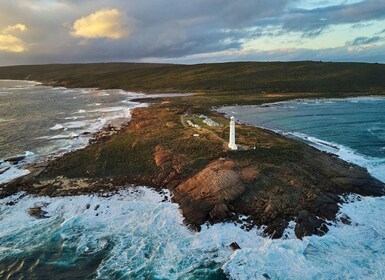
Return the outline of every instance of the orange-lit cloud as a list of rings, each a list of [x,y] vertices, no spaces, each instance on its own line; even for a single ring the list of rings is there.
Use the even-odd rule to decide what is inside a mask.
[[[117,40],[129,35],[133,31],[127,25],[128,18],[122,12],[117,9],[103,9],[81,18],[75,21],[73,25],[73,29],[71,34],[76,37],[80,37],[90,39],[103,38],[107,38]]]
[[[19,32],[23,32],[27,30],[27,27],[23,24],[19,24],[8,26],[1,31],[0,34],[0,52],[23,52],[28,50],[26,43],[20,38],[15,35],[14,33]]]
[[[12,33],[15,31],[21,31],[23,32],[27,30],[27,27],[23,24],[18,23],[18,24],[6,27],[3,31],[3,33],[7,34]]]

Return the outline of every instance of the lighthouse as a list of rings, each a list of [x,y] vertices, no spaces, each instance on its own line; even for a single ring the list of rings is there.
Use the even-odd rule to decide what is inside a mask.
[[[233,115],[230,120],[230,127],[229,142],[228,147],[233,150],[237,150],[238,147],[237,146],[235,143],[235,123]]]

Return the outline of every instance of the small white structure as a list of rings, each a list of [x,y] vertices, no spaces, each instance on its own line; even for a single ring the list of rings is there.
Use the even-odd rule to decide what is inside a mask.
[[[219,126],[219,123],[216,122],[209,118],[207,118],[203,120],[203,124],[204,123],[210,126]]]
[[[201,126],[197,124],[195,124],[192,126],[198,129],[201,129]]]
[[[201,129],[201,126],[197,124],[196,124],[192,121],[190,120],[185,121],[187,122],[187,124],[198,129]]]
[[[210,118],[202,114],[198,117],[203,120],[203,123],[207,124],[209,126],[219,126],[221,125]]]
[[[233,150],[237,150],[238,147],[237,146],[235,143],[235,123],[233,115],[230,120],[230,127],[229,142],[228,147]]]

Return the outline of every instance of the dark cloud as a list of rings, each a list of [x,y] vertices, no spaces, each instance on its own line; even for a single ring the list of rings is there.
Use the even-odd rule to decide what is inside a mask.
[[[150,59],[173,59],[196,58],[198,62],[209,53],[217,53],[230,51],[241,51],[245,42],[264,36],[272,38],[285,34],[298,33],[307,38],[317,37],[334,25],[348,23],[355,24],[357,29],[371,21],[385,19],[385,1],[368,0],[353,4],[344,4],[320,8],[306,9],[290,9],[297,0],[238,0],[234,1],[224,0],[192,0],[188,1],[174,0],[112,0],[108,1],[100,0],[87,1],[83,0],[0,0],[0,30],[6,26],[22,23],[28,27],[28,32],[23,32],[21,39],[28,44],[29,52],[16,54],[0,52],[0,64],[112,61],[130,61]],[[71,36],[74,22],[80,18],[85,17],[102,9],[118,9],[132,22],[133,30],[131,34],[118,40],[111,40],[107,37],[91,39]],[[380,34],[375,37],[358,37],[349,46],[356,46],[380,41]],[[309,59],[309,53],[316,56],[318,51],[312,52],[301,49],[298,54],[302,53],[304,59]],[[269,52],[257,52],[270,58]],[[238,59],[243,59],[241,53]],[[285,55],[294,58],[289,53]]]
[[[285,17],[284,15],[283,28],[288,31],[296,31],[303,32],[303,36],[313,37],[317,36],[330,26],[338,24],[355,23],[360,23],[365,21],[385,19],[385,1],[381,0],[368,0],[353,4],[333,6],[309,10],[298,9],[290,11]]]
[[[373,37],[358,37],[351,42],[348,42],[347,45],[350,46],[358,46],[371,44],[376,43],[385,39],[383,37],[375,36]]]

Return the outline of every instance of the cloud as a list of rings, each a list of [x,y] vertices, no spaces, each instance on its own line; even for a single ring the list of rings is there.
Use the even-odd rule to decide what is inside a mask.
[[[352,42],[347,42],[347,44],[345,45],[352,46],[357,46],[373,44],[381,41],[385,39],[383,37],[375,36],[373,37],[359,37],[355,38]]]
[[[250,50],[258,53],[248,58],[262,60],[317,59],[322,52],[324,61],[328,55],[333,59],[355,60],[365,57],[364,51],[370,47],[373,52],[369,59],[380,59],[385,62],[383,52],[375,56],[373,45],[385,45],[384,41],[369,37],[384,37],[385,7],[385,0],[238,0],[234,1],[222,0],[195,0],[191,1],[171,0],[152,0],[138,1],[116,0],[94,0],[90,1],[68,0],[0,0],[0,26],[9,26],[3,30],[0,27],[0,64],[62,63],[79,62],[162,60],[177,62],[187,57],[189,61],[202,62],[220,58],[217,53],[231,53],[232,60],[245,59],[243,53]],[[274,53],[264,51],[293,48],[299,51],[278,51]],[[24,23],[28,30],[23,32],[23,26],[14,25],[15,21]],[[349,52],[348,48],[361,48],[362,52]],[[24,53],[9,53],[12,51],[24,51]],[[336,47],[342,47],[342,51],[337,51]]]
[[[89,39],[104,38],[112,39],[117,40],[129,35],[133,30],[128,29],[127,22],[127,18],[122,12],[117,9],[103,9],[81,18],[75,21],[73,25],[73,29],[71,34],[76,37],[80,37]]]
[[[27,27],[23,24],[18,23],[18,24],[6,27],[3,31],[4,34],[14,33],[12,32],[16,31],[21,31],[23,32],[27,30]]]
[[[17,53],[27,51],[28,49],[25,42],[20,38],[13,34],[14,33],[19,31],[23,32],[27,30],[27,27],[23,24],[18,23],[20,24],[12,25],[8,26],[1,31],[0,34],[0,52],[12,52]]]
[[[378,20],[385,19],[385,2],[381,0],[368,0],[348,5],[346,4],[336,5],[308,10],[309,9],[294,9],[288,12],[283,18],[283,29],[287,31],[292,31],[303,32],[303,37],[313,37],[319,35],[329,27],[333,25],[344,24],[356,24],[373,20]]]

